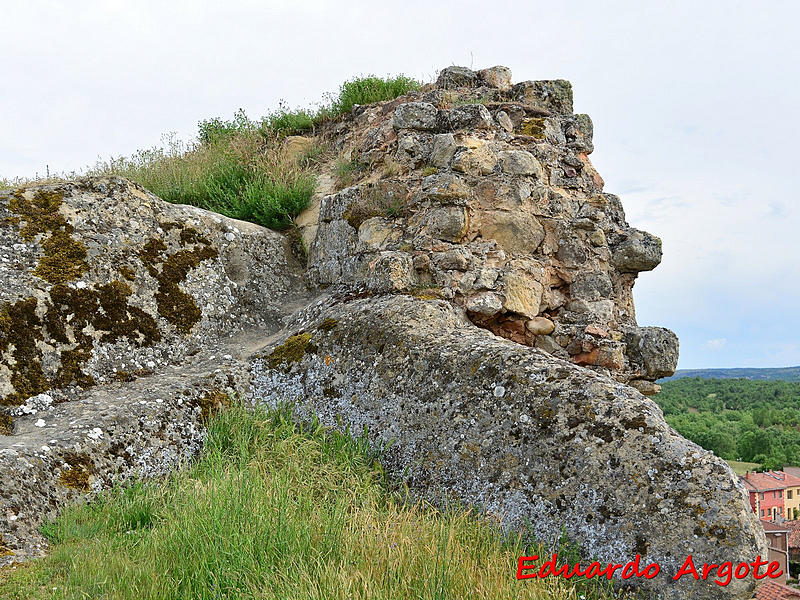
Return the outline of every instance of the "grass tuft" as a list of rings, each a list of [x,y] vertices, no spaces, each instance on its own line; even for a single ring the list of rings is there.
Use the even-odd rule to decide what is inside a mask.
[[[102,494],[90,504],[65,508],[58,519],[42,528],[52,545],[47,557],[11,572],[0,583],[0,597],[10,599],[69,599],[101,597],[111,600],[304,598],[315,599],[553,598],[557,600],[613,597],[597,585],[578,589],[579,583],[551,580],[515,581],[516,557],[537,550],[526,546],[521,535],[503,535],[491,522],[459,508],[441,512],[422,504],[405,504],[388,490],[386,477],[365,437],[354,439],[314,425],[302,426],[293,421],[286,410],[249,412],[237,405],[220,412],[212,421],[202,459],[162,483],[138,483]]]
[[[384,79],[372,76],[355,78],[342,84],[337,95],[315,109],[293,110],[283,103],[260,121],[253,120],[240,108],[230,120],[215,118],[199,121],[196,141],[184,143],[171,134],[163,138],[161,145],[138,151],[130,157],[113,158],[98,163],[85,174],[99,176],[122,176],[136,182],[168,202],[193,205],[234,218],[254,222],[276,230],[290,227],[293,219],[308,206],[315,188],[312,168],[325,150],[324,146],[312,147],[300,162],[288,160],[282,154],[282,139],[289,135],[313,133],[316,127],[351,111],[355,105],[393,99],[421,87],[419,82],[401,75]],[[43,183],[51,180],[48,173],[48,179],[0,181],[0,188],[27,183]],[[79,177],[75,172],[54,180]]]

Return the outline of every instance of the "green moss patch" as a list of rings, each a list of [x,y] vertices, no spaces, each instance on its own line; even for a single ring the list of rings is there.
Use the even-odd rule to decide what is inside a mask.
[[[271,368],[276,368],[284,363],[296,362],[300,362],[306,354],[312,354],[316,352],[317,348],[311,341],[311,333],[306,332],[291,336],[282,344],[274,349],[267,359]]]
[[[75,289],[63,284],[56,284],[51,288],[49,301],[44,305],[44,316],[40,318],[39,301],[33,297],[0,307],[0,355],[7,353],[12,360],[8,361],[14,393],[0,399],[0,405],[18,405],[30,397],[50,389],[75,384],[85,388],[95,384],[94,378],[84,372],[82,366],[91,358],[95,340],[112,343],[124,338],[138,346],[149,346],[161,339],[155,319],[143,310],[129,304],[128,297],[133,293],[127,283],[115,281],[92,289]],[[60,365],[55,375],[49,378],[44,373],[42,367],[42,351],[37,343],[45,341],[61,345]],[[94,337],[84,332],[88,328],[95,332]]]
[[[201,419],[203,423],[208,423],[210,419],[216,415],[218,411],[230,404],[230,399],[228,395],[219,390],[212,390],[201,397],[194,403],[201,408]]]
[[[531,136],[537,139],[545,139],[545,118],[529,118],[523,120],[520,126],[519,131],[520,134]]]
[[[68,468],[62,471],[59,477],[60,482],[65,486],[69,488],[84,492],[90,491],[90,477],[94,470],[94,466],[88,455],[74,452],[68,452],[64,454],[63,459],[67,464]]]
[[[194,325],[202,319],[202,312],[192,296],[182,291],[179,286],[187,277],[190,271],[198,266],[202,261],[218,257],[218,252],[210,246],[208,241],[191,228],[181,230],[180,239],[182,245],[193,245],[192,249],[183,249],[168,255],[166,243],[157,238],[150,239],[139,254],[140,258],[150,274],[158,283],[158,290],[155,296],[159,314],[183,333],[189,333]]]
[[[0,357],[8,353],[13,362],[4,360],[11,371],[10,382],[16,392],[0,399],[0,405],[20,405],[29,397],[40,393],[48,389],[49,384],[42,370],[40,351],[36,343],[41,339],[40,328],[42,324],[36,313],[38,302],[35,297],[0,306]]]
[[[125,265],[119,268],[119,271],[126,280],[130,281],[134,281],[136,276],[134,269],[129,266]]]
[[[20,234],[26,241],[33,241],[40,234],[50,233],[62,229],[69,229],[69,233],[72,233],[71,228],[59,211],[63,198],[63,192],[48,190],[41,190],[36,192],[31,200],[26,197],[23,188],[14,192],[9,203],[9,209],[20,217],[15,220],[19,225],[23,220],[25,225],[21,227]]]
[[[317,329],[322,331],[329,332],[336,327],[338,323],[338,319],[329,318],[325,318],[318,326],[317,324]]]
[[[12,416],[0,413],[0,435],[4,435],[8,436],[13,434],[13,421]]]
[[[33,272],[37,276],[51,283],[55,284],[73,280],[79,277],[88,269],[85,246],[71,236],[74,230],[59,211],[63,198],[63,192],[51,190],[39,190],[34,194],[32,199],[28,199],[23,190],[18,190],[12,195],[8,208],[18,215],[13,221],[20,229],[20,234],[25,240],[34,241],[38,235],[46,236],[41,243],[43,254]]]
[[[4,543],[2,535],[0,535],[0,557],[11,556],[15,554],[13,550]]]
[[[140,369],[132,371],[121,370],[114,373],[114,379],[120,382],[130,382],[135,380],[141,377],[152,375],[153,371],[146,369]]]

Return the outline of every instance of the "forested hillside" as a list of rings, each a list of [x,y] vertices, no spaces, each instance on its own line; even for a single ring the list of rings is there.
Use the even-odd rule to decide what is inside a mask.
[[[800,383],[781,381],[755,381],[744,379],[704,379],[697,377],[664,382],[662,391],[656,398],[670,424],[684,436],[725,459],[757,462],[768,468],[780,468],[787,464],[800,465]]]
[[[705,379],[722,379],[741,378],[753,380],[767,380],[800,381],[800,366],[793,367],[771,368],[728,368],[706,369],[685,369],[679,370],[672,376],[661,380],[666,381],[690,377],[699,377]]]

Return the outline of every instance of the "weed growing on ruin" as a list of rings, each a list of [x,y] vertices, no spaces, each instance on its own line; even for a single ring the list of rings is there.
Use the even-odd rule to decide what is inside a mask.
[[[47,556],[29,566],[8,572],[0,584],[0,597],[11,599],[65,599],[96,597],[111,599],[244,599],[267,598],[343,599],[550,598],[558,600],[614,597],[600,588],[577,591],[573,582],[556,579],[517,581],[515,577],[518,556],[538,552],[538,546],[526,546],[521,536],[502,534],[492,522],[459,508],[441,512],[427,505],[406,503],[387,484],[387,478],[366,438],[353,439],[316,425],[298,426],[285,410],[249,412],[234,405],[212,419],[204,454],[194,465],[159,484],[141,483],[107,492],[88,505],[66,508],[57,520],[41,528],[52,544]]]
[[[366,174],[369,165],[359,159],[358,154],[354,152],[349,158],[340,158],[334,164],[333,172],[335,179],[337,188],[342,189],[353,185]]]
[[[422,83],[413,79],[400,75],[393,77],[382,78],[371,76],[354,78],[343,83],[336,96],[328,96],[327,101],[316,108],[302,109],[291,109],[284,103],[280,103],[278,109],[265,117],[262,122],[263,127],[284,135],[292,135],[301,134],[312,130],[326,121],[330,121],[350,112],[357,105],[364,105],[381,101],[391,100],[420,88]]]
[[[307,207],[316,185],[313,177],[308,171],[283,159],[279,141],[273,136],[267,140],[261,132],[243,125],[238,129],[230,129],[224,124],[206,122],[206,128],[201,127],[201,136],[206,143],[185,144],[173,137],[166,138],[163,146],[137,152],[134,156],[114,159],[99,164],[88,174],[95,175],[119,175],[135,181],[166,201],[193,205],[234,218],[258,223],[270,228],[281,229],[288,227],[294,217]]]
[[[372,76],[355,78],[342,84],[337,94],[328,96],[327,101],[316,108],[293,110],[283,103],[260,120],[252,119],[240,108],[230,120],[215,118],[199,121],[197,139],[186,144],[172,135],[165,136],[161,144],[126,157],[109,158],[88,169],[85,174],[97,176],[122,176],[134,181],[168,202],[193,205],[234,218],[254,222],[276,230],[290,227],[294,218],[307,207],[315,188],[312,168],[325,149],[321,143],[309,149],[300,161],[287,160],[282,151],[284,138],[289,135],[314,133],[315,128],[349,113],[355,105],[393,99],[421,87],[418,81],[402,76],[382,78]],[[11,182],[0,180],[0,188],[12,187]],[[73,179],[81,174],[63,175]],[[20,180],[15,183],[29,183],[33,181]]]

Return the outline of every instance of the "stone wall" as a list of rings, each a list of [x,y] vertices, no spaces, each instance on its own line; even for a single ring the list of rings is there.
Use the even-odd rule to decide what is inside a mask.
[[[674,373],[679,343],[674,333],[659,327],[637,327],[632,290],[638,272],[653,270],[661,260],[661,240],[627,225],[619,197],[603,192],[603,181],[587,157],[593,151],[591,119],[586,115],[572,113],[572,86],[564,80],[523,82],[512,86],[507,68],[497,67],[476,73],[464,68],[445,68],[434,86],[394,101],[361,108],[332,134],[333,143],[362,163],[369,174],[357,184],[321,199],[316,236],[310,247],[309,278],[312,284],[364,286],[374,292],[400,291],[441,297],[465,308],[472,322],[497,334],[612,376],[650,394],[659,389],[652,381]]]

